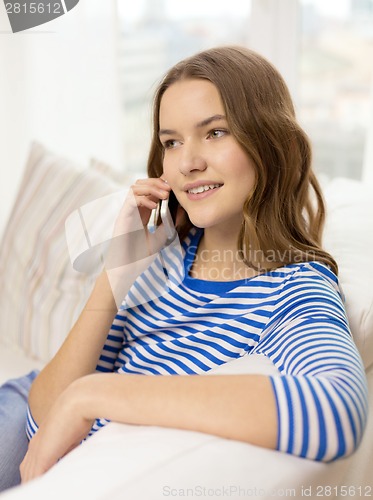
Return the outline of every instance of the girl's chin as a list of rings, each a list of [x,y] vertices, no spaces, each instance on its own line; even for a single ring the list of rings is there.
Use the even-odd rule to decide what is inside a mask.
[[[220,223],[215,213],[211,211],[194,209],[188,211],[188,216],[193,225],[198,228],[204,229],[215,226]]]
[[[218,218],[212,215],[209,217],[206,216],[202,217],[195,214],[189,213],[188,215],[191,222],[194,226],[200,229],[209,230],[215,230],[219,231],[223,234],[230,234],[236,230],[238,236],[240,229],[242,225],[242,217],[236,218],[224,219],[226,218]]]
[[[200,229],[206,229],[210,227],[214,227],[216,225],[215,223],[204,220],[200,220],[202,219],[197,217],[196,218],[192,218],[189,216],[190,221],[191,221],[194,226]]]

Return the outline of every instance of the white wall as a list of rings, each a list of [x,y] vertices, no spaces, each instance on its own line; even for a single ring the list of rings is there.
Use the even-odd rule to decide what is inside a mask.
[[[298,72],[299,40],[299,32],[300,6],[298,0],[252,0],[251,14],[250,19],[249,42],[250,48],[256,50],[271,61],[280,72],[286,81],[292,96],[293,100],[297,100]]]
[[[28,31],[12,34],[3,1],[0,5],[0,230],[10,210],[22,173],[30,143],[34,139],[44,143],[47,147],[85,165],[93,155],[110,163],[117,169],[122,167],[124,157],[118,81],[116,77],[117,66],[115,60],[117,52],[113,47],[116,41],[116,0],[82,0],[75,8],[65,15],[51,22]]]
[[[363,173],[363,181],[372,188],[373,186],[373,78],[372,80],[371,89],[370,112],[370,119],[365,148],[364,154]]]

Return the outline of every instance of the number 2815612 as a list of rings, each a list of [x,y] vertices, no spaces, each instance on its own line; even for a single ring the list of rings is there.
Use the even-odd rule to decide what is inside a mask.
[[[41,14],[45,13],[52,14],[63,14],[61,3],[54,2],[50,3],[36,3],[38,2],[22,3],[15,2],[13,3],[5,3],[7,14],[33,14],[37,13]]]

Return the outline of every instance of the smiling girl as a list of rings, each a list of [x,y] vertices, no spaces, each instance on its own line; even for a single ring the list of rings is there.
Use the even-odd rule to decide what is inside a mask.
[[[148,164],[148,178],[137,181],[131,188],[145,228],[158,201],[174,197],[172,213],[183,249],[184,280],[159,293],[158,297],[138,306],[132,299],[150,286],[157,287],[159,268],[153,263],[136,280],[117,312],[106,273],[101,274],[86,306],[61,349],[33,382],[29,399],[28,431],[31,441],[21,469],[24,482],[42,474],[86,437],[110,421],[168,427],[198,431],[273,449],[314,460],[329,461],[351,454],[358,446],[364,430],[367,412],[366,383],[361,360],[351,337],[337,277],[336,261],[320,247],[325,212],[321,191],[311,168],[311,154],[308,139],[297,123],[289,93],[283,79],[270,63],[254,52],[234,46],[207,50],[183,61],[170,70],[158,88],[154,102],[154,128]],[[271,372],[249,373],[253,355],[265,366],[271,365]],[[211,373],[216,376],[191,376]]]

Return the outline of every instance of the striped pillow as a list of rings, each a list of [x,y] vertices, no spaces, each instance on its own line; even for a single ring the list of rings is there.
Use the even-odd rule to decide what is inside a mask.
[[[22,181],[5,231],[0,249],[0,342],[21,351],[30,356],[44,362],[51,358],[59,347],[84,306],[93,285],[96,276],[82,274],[74,270],[71,264],[65,237],[65,220],[71,212],[90,201],[121,189],[120,185],[96,169],[84,169],[61,157],[56,156],[37,143],[33,142]]]

